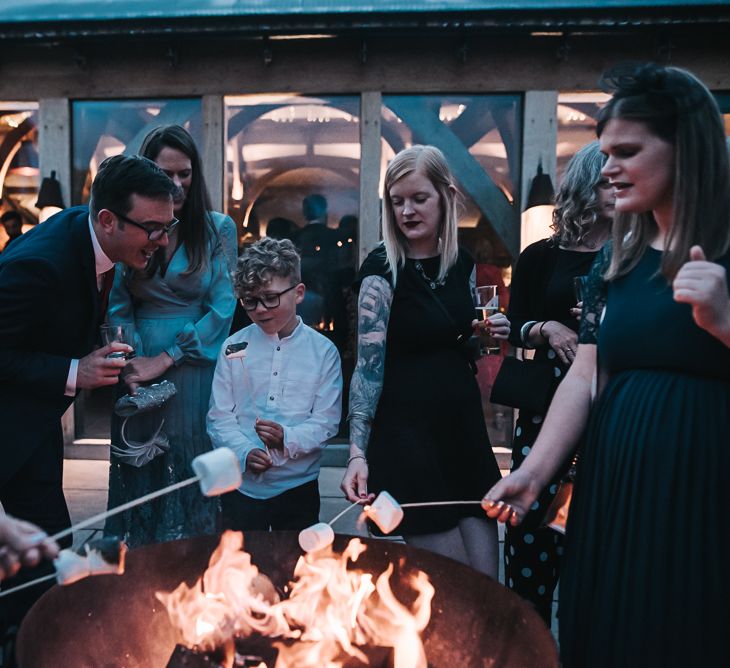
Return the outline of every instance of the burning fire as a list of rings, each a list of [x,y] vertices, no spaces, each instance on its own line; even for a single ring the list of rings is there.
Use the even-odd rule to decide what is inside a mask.
[[[243,535],[239,532],[226,531],[211,557],[208,569],[192,588],[182,583],[171,593],[157,592],[157,597],[166,607],[173,625],[178,628],[186,645],[208,651],[223,647],[229,647],[228,656],[233,656],[233,637],[243,638],[255,633],[279,639],[276,645],[279,651],[275,668],[339,668],[348,656],[367,663],[364,647],[393,648],[394,668],[426,668],[427,662],[420,634],[429,622],[434,589],[425,573],[418,571],[408,577],[407,585],[415,592],[415,600],[409,607],[397,600],[389,584],[393,571],[392,564],[375,579],[372,574],[348,568],[349,562],[355,563],[366,547],[359,539],[352,539],[341,555],[333,553],[331,548],[300,557],[296,565],[289,597],[281,601],[270,580],[253,565],[249,554],[243,551]],[[300,642],[284,642],[294,638]]]

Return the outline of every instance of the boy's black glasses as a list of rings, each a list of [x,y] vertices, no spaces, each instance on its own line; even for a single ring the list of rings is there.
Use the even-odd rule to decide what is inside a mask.
[[[245,311],[254,311],[259,303],[266,309],[272,309],[277,308],[280,304],[280,296],[296,288],[298,284],[296,284],[278,293],[269,293],[265,294],[260,297],[254,297],[252,296],[241,298],[240,302]]]
[[[150,241],[159,241],[165,234],[169,234],[175,227],[179,223],[178,219],[174,218],[166,225],[159,227],[160,223],[154,221],[150,221],[145,224],[139,223],[131,219],[124,215],[120,214],[115,211],[108,209],[113,214],[125,222],[144,230],[147,234]],[[149,229],[148,225],[158,226],[153,229]]]

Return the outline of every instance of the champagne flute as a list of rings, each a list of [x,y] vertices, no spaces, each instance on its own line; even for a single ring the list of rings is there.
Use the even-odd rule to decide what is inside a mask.
[[[499,311],[499,299],[497,291],[497,285],[486,285],[473,288],[473,297],[478,321],[486,321],[493,314]],[[482,352],[486,354],[498,354],[500,351],[500,343],[485,331],[481,336],[482,342]]]
[[[134,358],[136,354],[134,350],[135,340],[135,329],[134,324],[130,323],[108,324],[101,325],[100,330],[103,345],[108,345],[114,342],[119,342],[124,343],[130,346],[132,350],[127,352],[123,351],[114,351],[107,355],[107,359],[122,359],[129,360]]]

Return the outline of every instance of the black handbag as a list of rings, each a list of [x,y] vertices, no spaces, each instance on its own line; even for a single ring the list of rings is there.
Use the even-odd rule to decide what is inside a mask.
[[[523,360],[513,357],[505,357],[492,387],[490,401],[497,404],[525,410],[540,415],[545,415],[553,395],[555,384],[554,365],[548,362],[529,360]]]

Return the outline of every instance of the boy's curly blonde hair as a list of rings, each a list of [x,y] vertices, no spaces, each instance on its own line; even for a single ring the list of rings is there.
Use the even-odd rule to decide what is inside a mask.
[[[274,277],[290,278],[293,285],[301,282],[301,265],[300,256],[294,244],[288,239],[277,239],[265,237],[248,247],[239,258],[236,270],[233,277],[235,295],[239,298],[263,287]]]

